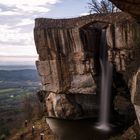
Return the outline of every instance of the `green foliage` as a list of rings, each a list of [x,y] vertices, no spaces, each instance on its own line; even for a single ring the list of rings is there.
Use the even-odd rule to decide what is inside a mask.
[[[10,131],[9,128],[3,126],[1,127],[0,128],[0,140],[5,136],[5,137],[10,135]]]
[[[29,94],[25,96],[23,102],[23,111],[25,114],[25,119],[30,120],[32,120],[34,118],[40,118],[41,117],[42,119],[43,113],[42,104],[40,103],[38,98],[36,94]]]
[[[36,91],[39,85],[39,79],[36,70],[24,69],[26,70],[0,70],[0,140],[5,140],[10,133],[14,132],[10,130],[15,130],[19,128],[24,121],[25,119],[26,114],[26,110],[23,109],[24,99],[27,96],[35,94]],[[35,116],[35,114],[39,109],[37,108],[38,102],[32,97],[31,96],[29,100],[27,100],[26,106],[28,113],[31,118]],[[27,102],[29,101],[30,103]]]
[[[0,93],[8,93],[16,90],[12,88],[8,88],[10,89],[0,89]]]

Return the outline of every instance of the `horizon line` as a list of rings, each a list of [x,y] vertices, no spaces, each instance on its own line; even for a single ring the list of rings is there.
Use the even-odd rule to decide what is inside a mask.
[[[10,55],[12,56],[8,55],[10,56],[6,55],[8,56],[2,55],[0,55],[0,57],[17,57],[15,58],[20,57],[28,57],[35,58],[39,56],[35,55],[37,56],[24,55],[20,55],[16,56],[17,55]]]

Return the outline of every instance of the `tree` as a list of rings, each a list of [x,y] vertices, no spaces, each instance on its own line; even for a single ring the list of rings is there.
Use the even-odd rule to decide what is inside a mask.
[[[90,13],[113,13],[121,11],[113,4],[113,3],[108,0],[99,0],[101,1],[97,0],[90,0],[92,1],[88,3],[88,6],[90,10]]]
[[[44,112],[43,111],[43,107],[41,103],[40,103],[38,98],[36,94],[28,94],[30,95],[25,95],[25,97],[23,99],[23,109],[25,116],[25,120],[28,119],[26,120],[31,120],[35,118],[39,118],[42,117]]]

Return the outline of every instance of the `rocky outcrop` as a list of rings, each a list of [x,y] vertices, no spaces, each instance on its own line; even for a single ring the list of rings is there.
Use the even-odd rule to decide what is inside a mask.
[[[140,1],[138,0],[109,0],[112,2],[119,8],[124,11],[129,13],[134,17],[140,21]]]
[[[140,57],[140,46],[139,48],[140,40],[140,25],[132,18],[130,16],[123,13],[117,13],[113,14],[98,14],[76,18],[70,19],[46,19],[42,18],[36,19],[34,33],[36,47],[39,55],[39,59],[36,63],[37,68],[42,81],[43,89],[46,93],[45,101],[46,105],[47,113],[49,117],[65,118],[70,119],[75,119],[88,117],[92,117],[97,115],[99,105],[98,101],[100,94],[100,65],[99,61],[100,51],[100,45],[102,29],[106,29],[106,35],[108,51],[108,60],[112,63],[114,68],[113,77],[113,89],[112,93],[116,104],[114,104],[115,108],[119,113],[122,108],[118,105],[119,100],[125,106],[124,111],[128,106],[132,111],[133,109],[130,102],[130,93],[131,95],[132,103],[135,105],[140,106],[139,100],[140,94],[139,85],[140,75],[139,77]],[[137,110],[138,116],[139,119],[139,114]]]
[[[93,117],[93,114],[96,118],[97,116],[97,110],[98,110],[96,97],[91,94],[85,95],[87,96],[80,94],[81,95],[74,94],[76,95],[68,94],[60,94],[50,93],[48,97],[47,96],[46,101],[47,107],[46,105],[47,111],[47,115],[50,117],[62,118],[69,119],[81,119],[89,117]]]
[[[121,139],[126,140],[139,140],[140,138],[140,131],[139,130],[140,128],[137,121],[135,121],[134,124],[135,125],[133,125],[125,131],[123,135],[122,134]]]
[[[140,41],[140,34],[139,32],[140,28],[140,24],[139,24],[135,22],[127,22],[125,23],[115,23],[112,28],[112,25],[108,27],[107,31],[108,47],[109,47],[108,52],[108,56],[110,61],[114,64],[116,71],[122,74],[124,80],[128,87],[128,89],[131,95],[131,100],[134,105],[136,113],[139,123],[140,125],[140,111],[140,87],[139,89],[140,83],[139,84],[140,79],[140,75],[139,77],[140,69],[139,71],[140,67],[140,45],[139,47]],[[128,106],[124,108],[128,108],[127,109],[131,106]],[[120,110],[123,108],[122,106]],[[117,100],[120,101],[120,99]],[[118,86],[117,89],[119,88]]]
[[[127,22],[125,23],[115,23],[113,27],[109,26],[109,27],[107,30],[107,35],[109,50],[108,48],[109,59],[114,65],[117,71],[122,74],[130,90],[132,96],[132,102],[138,105],[140,100],[139,93],[140,92],[139,88],[140,82],[139,84],[140,75],[139,77],[140,59],[140,46],[139,48],[140,40],[140,35],[139,31],[140,29],[140,25],[137,23],[131,22]]]

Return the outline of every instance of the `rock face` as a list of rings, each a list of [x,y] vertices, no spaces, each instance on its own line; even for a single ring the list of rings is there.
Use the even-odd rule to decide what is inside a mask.
[[[94,113],[95,118],[96,116],[97,118],[97,112],[96,110],[98,109],[96,104],[97,104],[96,98],[92,95],[89,94],[85,96],[86,95],[79,94],[81,95],[61,94],[50,93],[46,100],[47,115],[51,117],[61,118],[70,119],[77,119],[83,118],[81,119],[88,117],[92,117]]]
[[[37,68],[42,81],[43,89],[46,93],[46,97],[45,98],[47,113],[49,117],[65,118],[70,119],[74,119],[97,116],[98,109],[99,107],[98,98],[100,95],[100,62],[99,64],[100,48],[101,34],[103,29],[106,29],[106,35],[108,51],[108,60],[112,63],[114,68],[113,75],[113,81],[112,94],[114,98],[114,101],[117,100],[115,106],[116,110],[119,110],[120,106],[120,102],[125,104],[125,108],[129,107],[132,109],[130,101],[130,95],[133,104],[137,106],[137,111],[140,105],[140,54],[140,31],[140,25],[132,18],[128,15],[123,13],[118,13],[116,14],[104,14],[98,15],[98,14],[76,18],[70,19],[46,19],[42,18],[36,19],[35,24],[34,35],[37,51],[39,55],[39,59],[36,63]],[[139,110],[137,113],[139,119]]]
[[[140,21],[140,1],[138,0],[109,0],[112,2],[119,8],[124,11],[129,13],[134,17]]]

